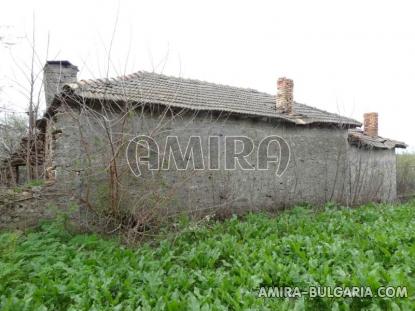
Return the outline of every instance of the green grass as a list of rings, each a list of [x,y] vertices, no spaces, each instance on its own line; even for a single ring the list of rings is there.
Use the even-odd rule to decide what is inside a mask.
[[[358,209],[347,209],[328,207],[323,212],[315,213],[311,209],[298,207],[273,218],[263,215],[250,215],[243,219],[233,218],[224,222],[188,229],[176,238],[162,240],[155,246],[144,245],[133,248],[122,246],[115,241],[105,240],[95,235],[73,235],[64,230],[59,223],[45,225],[37,231],[25,234],[7,233],[0,235],[0,310],[161,310],[292,310],[415,310],[415,204],[409,203],[397,207],[382,205],[365,206]],[[303,289],[313,285],[336,286],[369,286],[374,289],[380,286],[407,286],[409,297],[389,299],[373,298],[264,299],[257,297],[258,287],[263,286],[297,286]]]

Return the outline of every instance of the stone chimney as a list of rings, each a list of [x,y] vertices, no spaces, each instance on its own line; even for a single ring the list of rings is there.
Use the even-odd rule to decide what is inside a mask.
[[[59,94],[62,90],[63,85],[67,83],[72,83],[77,81],[77,76],[78,68],[70,63],[69,61],[48,61],[44,67],[44,86],[46,101],[46,107],[48,108],[52,103],[55,95]]]
[[[276,103],[277,109],[281,110],[285,113],[289,113],[288,114],[292,113],[293,109],[293,80],[283,77],[278,79],[277,86],[277,96]]]
[[[364,116],[364,133],[369,136],[373,137],[377,137],[378,135],[378,113],[374,112],[370,112],[372,113],[365,113]]]

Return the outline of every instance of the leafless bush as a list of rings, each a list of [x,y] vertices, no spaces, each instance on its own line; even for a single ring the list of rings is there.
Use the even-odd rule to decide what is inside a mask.
[[[17,152],[21,142],[21,140],[26,133],[27,129],[27,118],[18,115],[10,114],[4,114],[2,120],[0,120],[0,159],[6,159],[12,156],[13,153]]]
[[[131,171],[126,158],[126,149],[129,141],[138,135],[146,135],[152,137],[157,141],[162,141],[168,134],[176,134],[181,131],[188,133],[192,131],[193,123],[197,113],[168,107],[132,102],[127,98],[120,102],[112,102],[107,99],[101,101],[69,96],[57,119],[70,118],[69,123],[75,125],[80,148],[77,159],[70,165],[81,181],[78,186],[81,204],[88,210],[88,217],[83,219],[87,225],[94,224],[98,218],[100,223],[111,232],[119,230],[126,230],[129,236],[141,236],[147,234],[164,225],[172,225],[180,215],[204,215],[212,213],[223,206],[211,207],[194,205],[180,206],[179,202],[184,202],[178,197],[187,193],[182,189],[190,189],[193,182],[202,173],[195,171],[189,171],[175,172],[174,177],[161,171],[150,171],[137,178]],[[138,156],[148,154],[148,148],[142,146],[136,150]],[[235,196],[228,193],[227,197],[223,199],[221,205],[225,205]],[[172,125],[180,119],[180,125]]]
[[[415,196],[415,154],[411,153],[403,154],[398,155],[397,160],[397,183],[398,195],[403,198],[407,198]]]
[[[10,183],[15,183],[17,180],[16,174],[18,167],[25,168],[25,180],[28,181],[41,178],[44,174],[43,169],[40,165],[39,159],[43,150],[43,137],[40,135],[35,123],[39,116],[40,109],[42,102],[42,74],[44,61],[40,56],[36,46],[35,16],[33,14],[32,27],[32,34],[17,38],[12,44],[3,44],[4,47],[10,49],[10,57],[17,71],[14,76],[8,78],[16,90],[23,96],[26,101],[26,107],[25,112],[28,117],[17,117],[17,113],[14,109],[8,108],[0,109],[3,114],[4,120],[0,126],[3,126],[0,144],[2,144],[0,152],[0,158],[4,156],[6,160],[6,168],[2,165],[2,171],[9,170],[10,172],[8,179]],[[18,44],[27,44],[30,55],[29,61],[26,59],[16,59],[13,51],[12,46]],[[46,51],[48,50],[49,40],[48,41]],[[18,113],[25,113],[22,111],[18,111]]]

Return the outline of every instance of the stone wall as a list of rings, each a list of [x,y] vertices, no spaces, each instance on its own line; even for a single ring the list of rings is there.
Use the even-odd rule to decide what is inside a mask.
[[[366,149],[362,149],[349,145],[348,149],[350,177],[350,203],[354,205],[369,202],[393,202],[397,200],[396,169],[396,159],[395,150]]]
[[[77,81],[77,76],[78,68],[67,61],[48,61],[44,68],[44,80],[46,105],[48,108],[51,104],[56,95],[60,93],[64,84],[68,83],[72,83]]]
[[[136,178],[127,166],[124,149],[120,154],[118,165],[123,172],[122,181],[124,205],[130,208],[149,206],[155,202],[163,200],[163,204],[169,209],[194,211],[207,210],[214,208],[234,212],[251,210],[280,208],[303,202],[320,205],[328,201],[333,201],[346,204],[351,200],[348,180],[347,130],[334,127],[316,127],[296,126],[282,123],[276,120],[256,119],[239,116],[223,116],[219,118],[209,113],[200,113],[196,115],[188,112],[162,118],[158,113],[145,112],[130,117],[126,125],[129,140],[137,135],[151,135],[160,145],[162,154],[166,136],[178,136],[183,147],[191,136],[201,136],[204,158],[210,158],[207,148],[209,136],[218,136],[221,141],[227,136],[244,136],[252,138],[256,147],[263,138],[272,135],[277,135],[285,139],[290,147],[290,161],[287,169],[281,177],[276,176],[276,169],[264,170],[243,170],[239,167],[234,171],[216,170],[180,171],[176,170],[151,172]],[[55,116],[54,127],[63,133],[56,140],[54,159],[57,181],[61,183],[62,188],[74,193],[79,193],[98,206],[103,207],[108,201],[108,165],[110,158],[107,134],[101,121],[86,115],[62,112]],[[112,132],[117,134],[117,122],[113,122]],[[255,164],[255,157],[246,158]],[[220,149],[220,155],[224,156],[225,151]],[[116,121],[116,115],[111,116]]]
[[[52,119],[48,121],[46,137],[47,137],[47,142],[45,150],[45,166],[52,179],[57,181],[55,187],[71,196],[75,195],[79,196],[81,191],[80,186],[80,181],[79,177],[82,170],[81,163],[81,150],[80,133],[78,124],[79,118],[77,113],[69,112],[58,112]]]
[[[52,183],[46,183],[45,185],[39,186],[21,186],[13,188],[4,188],[0,187],[0,231],[14,229],[18,229],[22,230],[37,226],[39,222],[47,219],[51,219],[62,213],[66,213],[72,216],[73,211],[69,214],[69,210],[70,206],[68,198],[57,191]],[[75,207],[75,200],[73,204]]]
[[[147,111],[130,115],[121,129],[118,114],[106,112],[107,122],[86,112],[62,110],[53,119],[49,126],[55,133],[51,156],[58,188],[70,196],[80,197],[96,209],[108,207],[109,201],[109,164],[111,157],[108,135],[116,142],[122,135],[124,140],[118,153],[117,166],[120,176],[121,207],[136,210],[150,209],[156,205],[166,213],[185,211],[202,214],[212,209],[228,213],[284,208],[299,203],[321,205],[329,201],[347,205],[354,205],[371,201],[394,201],[396,197],[396,171],[395,154],[393,150],[365,150],[350,146],[347,141],[347,130],[334,127],[317,127],[297,126],[270,119],[257,119],[232,115],[220,116],[210,113],[175,112],[174,116],[153,111]],[[223,140],[228,136],[250,136],[256,148],[264,137],[278,135],[288,142],[290,149],[290,159],[287,170],[282,176],[276,176],[276,167],[266,170],[242,170],[238,165],[236,170],[177,170],[144,172],[139,178],[134,175],[127,163],[126,148],[128,141],[138,135],[151,135],[160,145],[160,154],[163,154],[167,136],[178,136],[181,148],[185,148],[190,136],[201,136],[204,159],[209,159],[210,154],[208,136],[219,136],[219,145],[223,146]],[[246,160],[255,166],[256,157],[248,156]],[[222,148],[219,153],[223,159],[225,152]]]

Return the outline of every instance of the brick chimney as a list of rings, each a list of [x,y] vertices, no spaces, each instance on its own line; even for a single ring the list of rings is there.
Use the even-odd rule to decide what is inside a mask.
[[[378,113],[374,112],[370,112],[372,113],[365,113],[364,116],[364,133],[369,136],[373,137],[377,137],[378,135]]]
[[[48,61],[44,67],[44,86],[46,101],[46,107],[48,108],[52,103],[55,95],[59,94],[62,90],[63,85],[67,83],[72,83],[77,81],[77,76],[78,68],[70,63],[69,61]]]
[[[289,113],[288,114],[292,113],[293,109],[293,80],[283,77],[278,79],[277,86],[277,94],[276,103],[277,109],[281,110],[285,113]]]

